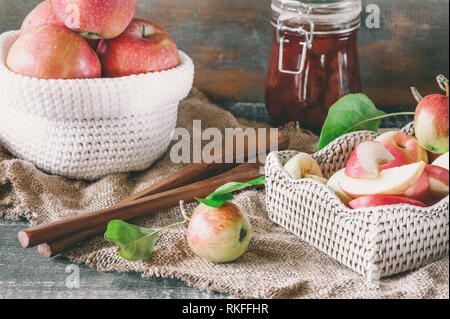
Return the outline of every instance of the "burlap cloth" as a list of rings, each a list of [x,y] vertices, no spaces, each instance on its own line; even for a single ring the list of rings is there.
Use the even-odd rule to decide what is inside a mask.
[[[449,298],[449,262],[448,257],[411,272],[382,280],[379,289],[367,284],[363,278],[271,222],[266,215],[263,191],[246,191],[236,196],[235,201],[248,216],[253,230],[253,238],[246,253],[235,262],[226,264],[214,264],[196,257],[190,250],[185,239],[185,226],[170,229],[161,234],[150,260],[131,263],[119,257],[114,246],[99,236],[65,252],[64,256],[75,262],[87,264],[101,271],[139,272],[144,277],[160,276],[180,278],[192,287],[229,293],[236,297],[253,298]],[[42,172],[29,163],[15,158],[0,150],[0,216],[9,219],[27,218],[32,224],[45,223],[110,206],[124,198],[181,169],[183,165],[172,165],[168,153],[147,171],[129,174],[114,174],[91,183],[70,180]],[[193,119],[202,119],[202,128],[215,127],[222,129],[226,127],[263,126],[236,118],[211,103],[198,90],[193,90],[190,96],[180,104],[178,126],[192,130]],[[317,137],[294,126],[287,126],[281,129],[292,138],[290,148],[313,153],[316,149]],[[182,219],[177,207],[134,220],[140,226],[156,228]]]

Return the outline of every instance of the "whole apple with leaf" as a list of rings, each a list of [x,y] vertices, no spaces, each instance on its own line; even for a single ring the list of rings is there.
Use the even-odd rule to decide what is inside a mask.
[[[247,218],[236,205],[230,202],[233,198],[233,192],[260,185],[265,183],[264,175],[255,180],[243,183],[237,182],[228,183],[218,188],[206,198],[195,198],[201,204],[190,214],[186,212],[182,202],[180,208],[184,219],[176,223],[156,229],[143,228],[118,220],[110,221],[104,235],[105,239],[117,245],[119,255],[125,259],[132,261],[145,260],[150,258],[160,233],[169,228],[176,227],[187,224],[186,239],[187,243],[193,252],[200,257],[210,262],[219,263],[231,262],[239,258],[247,249],[252,237],[251,227]]]

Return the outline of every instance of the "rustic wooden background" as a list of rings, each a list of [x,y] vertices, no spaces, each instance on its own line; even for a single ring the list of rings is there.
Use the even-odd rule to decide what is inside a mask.
[[[196,84],[213,99],[246,118],[259,121],[265,119],[264,106],[260,103],[241,103],[246,102],[262,102],[265,74],[271,42],[272,33],[269,23],[270,11],[269,0],[140,0],[138,16],[152,20],[165,27],[173,36],[179,47],[193,57],[196,67]],[[361,29],[359,41],[364,91],[381,106],[410,106],[414,104],[409,92],[409,85],[415,85],[424,93],[437,91],[434,78],[439,72],[448,75],[449,33],[449,13],[448,0],[364,0],[364,5],[375,3],[381,8],[381,29]],[[0,221],[0,298],[184,298],[223,298],[228,296],[222,294],[202,292],[188,287],[179,280],[156,278],[143,281],[137,273],[101,273],[84,265],[80,265],[81,288],[69,290],[65,285],[67,260],[61,257],[43,259],[35,249],[27,250],[20,249],[16,237],[18,231],[27,227],[28,223],[24,221]],[[0,32],[19,28],[24,17],[41,0],[0,0]],[[387,127],[397,127],[401,125],[389,123]]]
[[[193,57],[197,70],[195,84],[205,92],[214,100],[220,102],[226,101],[262,102],[265,74],[271,42],[272,33],[269,23],[270,13],[270,0],[140,0],[137,15],[155,22],[165,27],[173,36],[180,48]],[[439,72],[448,75],[449,65],[449,0],[363,0],[364,8],[371,3],[377,4],[381,10],[381,29],[367,29],[363,24],[359,38],[363,87],[365,92],[381,106],[404,106],[414,104],[409,91],[409,86],[414,85],[425,93],[437,91],[434,78]],[[41,0],[0,0],[0,32],[18,28],[25,15]],[[363,12],[363,19],[368,15]]]

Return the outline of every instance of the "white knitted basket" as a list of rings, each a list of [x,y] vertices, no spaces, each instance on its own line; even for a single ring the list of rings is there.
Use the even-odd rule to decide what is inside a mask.
[[[425,208],[403,204],[351,210],[345,206],[332,190],[319,182],[311,179],[294,180],[284,169],[283,165],[299,152],[294,151],[270,152],[266,162],[266,202],[269,218],[273,221],[344,265],[365,276],[369,282],[375,282],[380,278],[407,271],[441,258],[449,253],[449,195],[433,206]],[[355,146],[363,141],[372,140],[378,135],[373,132],[361,131],[342,136],[313,156],[319,163],[327,179],[334,173],[344,167]],[[413,122],[401,130],[413,136]]]
[[[16,156],[34,163],[38,167],[48,172],[72,178],[92,180],[111,173],[124,172],[146,169],[166,151],[169,145],[171,135],[176,125],[179,101],[186,97],[192,86],[194,74],[194,66],[192,60],[180,50],[181,65],[166,71],[116,78],[61,80],[41,80],[18,75],[7,69],[5,61],[10,47],[19,34],[16,30],[0,35],[0,144]]]

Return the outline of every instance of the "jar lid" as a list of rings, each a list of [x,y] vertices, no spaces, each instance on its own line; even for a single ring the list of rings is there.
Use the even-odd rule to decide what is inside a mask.
[[[322,31],[345,30],[353,29],[359,27],[362,8],[361,0],[272,0],[272,9],[275,14],[278,15],[284,14],[289,16],[289,20],[293,22],[305,22],[305,20],[311,21],[315,27],[315,33]]]

